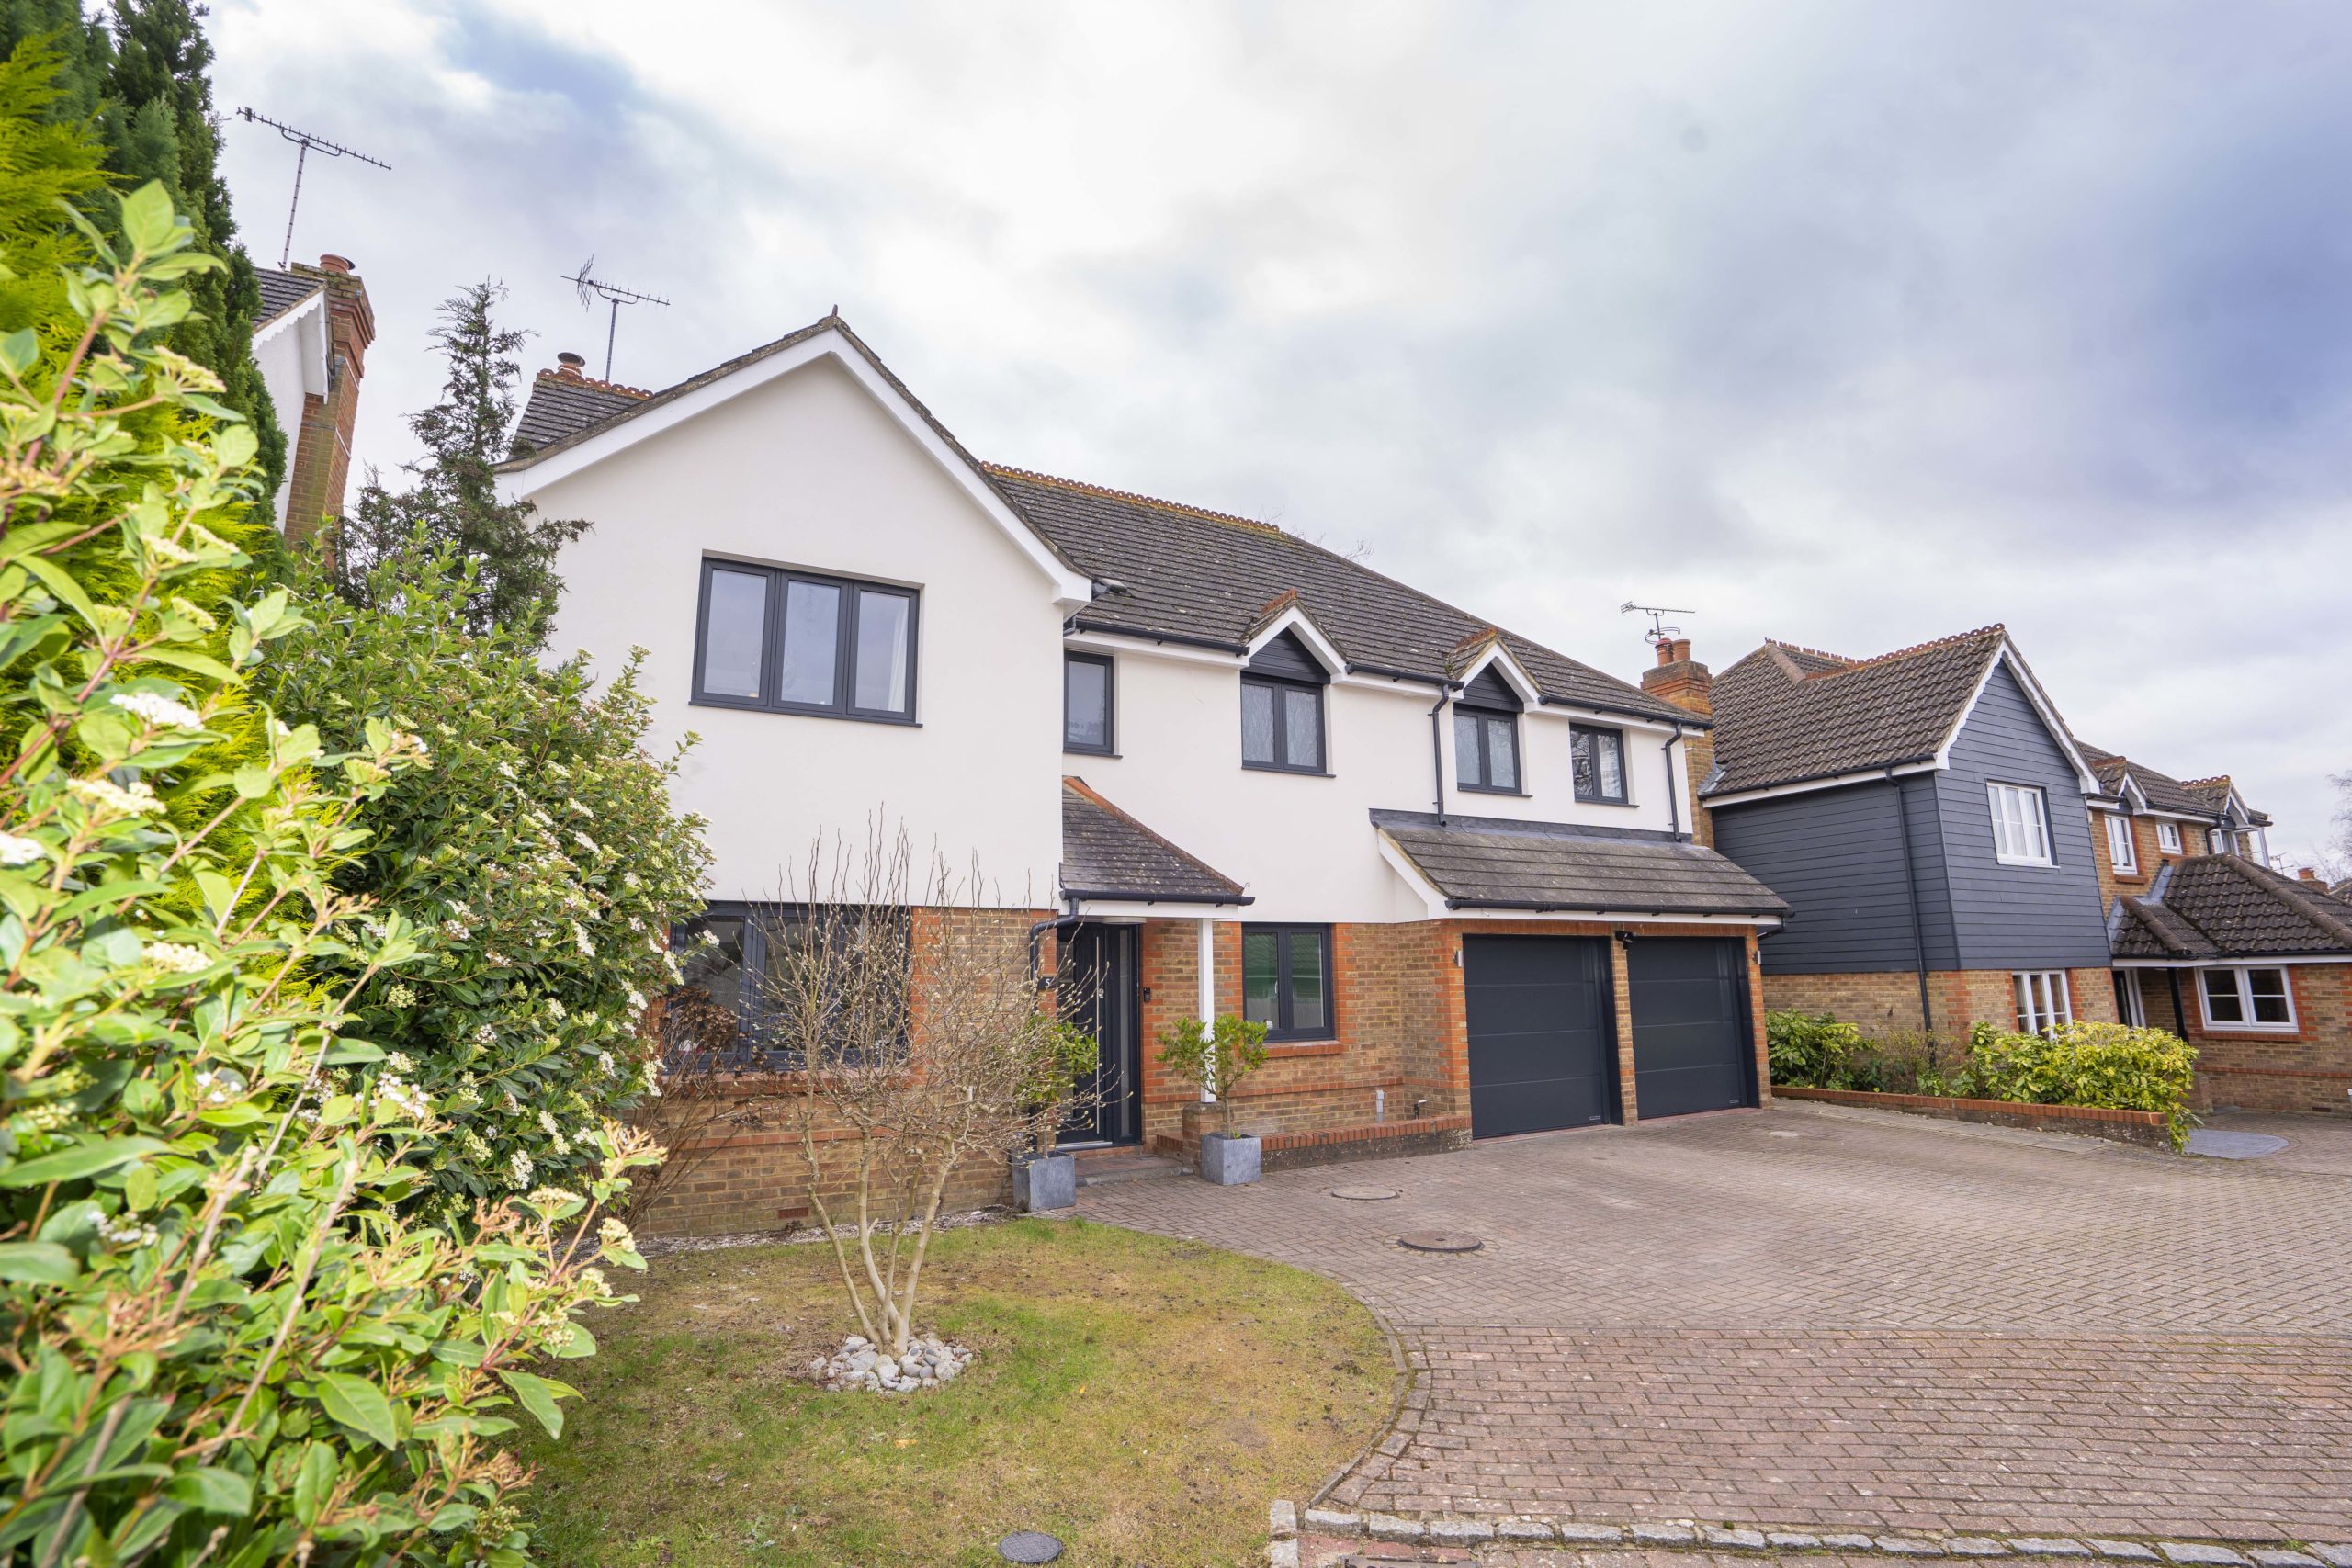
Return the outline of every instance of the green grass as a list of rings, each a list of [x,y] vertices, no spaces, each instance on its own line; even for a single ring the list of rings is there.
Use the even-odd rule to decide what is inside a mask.
[[[994,1541],[1012,1529],[1043,1529],[1065,1540],[1071,1566],[1242,1564],[1261,1557],[1268,1501],[1303,1495],[1372,1438],[1387,1414],[1393,1378],[1383,1337],[1367,1310],[1327,1280],[1206,1247],[1083,1223],[1027,1220],[943,1234],[933,1247],[918,1320],[981,1353],[955,1383],[915,1396],[824,1392],[805,1379],[808,1364],[852,1328],[827,1247],[804,1245],[678,1255],[655,1261],[635,1303],[594,1318],[599,1355],[558,1369],[587,1396],[569,1403],[564,1440],[526,1442],[522,1455],[540,1470],[530,1498],[537,1558],[567,1568],[995,1564]]]

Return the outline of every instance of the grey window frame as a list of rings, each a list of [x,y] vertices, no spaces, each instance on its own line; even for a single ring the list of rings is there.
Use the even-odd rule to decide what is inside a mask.
[[[1089,651],[1065,650],[1065,701],[1063,750],[1067,754],[1117,756],[1116,693],[1115,661],[1112,655]],[[1068,666],[1072,663],[1100,664],[1103,671],[1103,742],[1100,745],[1081,744],[1072,740]]]
[[[1241,927],[1243,947],[1241,1008],[1246,1018],[1247,1003],[1246,943],[1252,934],[1271,934],[1276,939],[1276,1021],[1269,1024],[1266,1039],[1269,1043],[1330,1041],[1338,1039],[1337,985],[1333,966],[1332,926],[1309,922],[1244,922]],[[1294,999],[1291,990],[1291,939],[1297,935],[1313,936],[1319,943],[1324,989],[1324,1020],[1320,1025],[1300,1028],[1293,1021]]]
[[[1317,776],[1329,776],[1327,689],[1326,683],[1298,681],[1246,671],[1240,677],[1241,687],[1262,686],[1275,693],[1272,734],[1275,760],[1269,761],[1250,759],[1246,750],[1246,728],[1243,740],[1242,765],[1247,769]],[[1306,694],[1315,702],[1318,761],[1310,766],[1288,761],[1289,739],[1285,704],[1292,698],[1284,694]]]
[[[915,726],[920,668],[921,591],[903,585],[708,556],[702,559],[691,678],[691,705]],[[722,570],[765,577],[769,583],[761,656],[761,690],[771,694],[780,690],[786,604],[791,583],[834,588],[842,596],[836,629],[833,674],[834,700],[827,704],[786,702],[774,696],[749,698],[707,691],[704,678],[710,625],[710,601],[715,574]],[[902,599],[908,607],[904,711],[859,707],[855,703],[857,629],[863,594],[870,592]]]
[[[1574,798],[1580,803],[1622,806],[1631,806],[1630,777],[1630,761],[1623,728],[1575,723],[1571,725],[1571,783]],[[1599,792],[1600,769],[1596,761],[1594,771],[1596,789],[1589,794],[1576,775],[1574,761],[1574,746],[1577,739],[1587,735],[1612,737],[1615,742],[1619,764],[1619,791],[1614,796]]]
[[[767,972],[769,930],[804,917],[810,905],[723,900],[707,903],[700,912],[677,922],[671,930],[671,951],[682,955],[681,967],[690,973],[699,931],[719,923],[737,924],[737,1039],[729,1049],[709,1052],[709,1058],[729,1070],[795,1072],[806,1069],[800,1054],[775,1044],[769,1011],[760,1004],[762,979]],[[876,927],[888,927],[899,942],[912,942],[911,922],[907,909],[875,905],[866,908],[866,919]],[[890,1060],[906,1060],[910,1043],[903,1035],[890,1046]],[[664,1041],[665,1055],[677,1053],[676,1043]]]
[[[1471,715],[1479,721],[1476,728],[1478,776],[1476,781],[1460,775],[1458,742],[1456,751],[1456,787],[1465,792],[1526,796],[1529,793],[1525,786],[1524,750],[1521,742],[1520,713],[1487,705],[1459,702],[1453,705],[1456,716]],[[1491,783],[1494,775],[1489,742],[1490,733],[1487,721],[1499,718],[1509,722],[1513,776],[1519,783],[1508,786]],[[1621,784],[1623,773],[1621,739]]]

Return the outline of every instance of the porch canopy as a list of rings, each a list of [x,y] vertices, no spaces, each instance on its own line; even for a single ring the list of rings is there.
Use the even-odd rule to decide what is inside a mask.
[[[2196,856],[2165,864],[2146,897],[2119,897],[2110,916],[2110,946],[2119,967],[2202,966],[2252,959],[2341,959],[2352,955],[2352,902],[2332,896],[2322,884],[2287,877],[2234,853]]]
[[[1443,911],[1476,910],[1570,914],[1624,919],[1723,919],[1775,924],[1789,912],[1787,903],[1734,862],[1702,846],[1668,832],[1374,809],[1371,816],[1391,863]]]
[[[1174,844],[1090,788],[1081,779],[1068,776],[1063,780],[1061,897],[1072,904],[1189,905],[1203,912],[1216,907],[1238,908],[1253,902],[1239,884]]]

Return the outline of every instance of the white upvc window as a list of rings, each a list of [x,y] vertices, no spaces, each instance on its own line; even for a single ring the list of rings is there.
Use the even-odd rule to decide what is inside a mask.
[[[2297,1026],[2291,987],[2285,969],[2275,967],[2206,969],[2199,972],[2199,994],[2203,1021],[2208,1030],[2290,1032]]]
[[[2040,788],[1995,783],[1987,784],[1997,859],[2003,864],[2053,865],[2043,793]]]
[[[2183,849],[2182,829],[2177,822],[2161,820],[2156,827],[2160,851],[2166,853],[2179,854]]]
[[[2071,1021],[2071,999],[2067,973],[2062,971],[2018,972],[2013,974],[2018,1031],[2029,1033],[2048,1033]]]
[[[2137,872],[2135,835],[2132,819],[2120,812],[2106,813],[2106,829],[2112,869],[2119,874],[2132,874]]]

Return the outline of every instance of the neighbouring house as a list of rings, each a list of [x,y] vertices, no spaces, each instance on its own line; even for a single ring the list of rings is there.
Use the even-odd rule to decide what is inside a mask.
[[[536,378],[503,484],[594,528],[564,552],[553,646],[585,649],[604,671],[642,645],[662,740],[695,731],[678,803],[707,817],[716,861],[696,966],[706,991],[754,1037],[763,934],[791,918],[791,874],[820,834],[856,842],[879,820],[989,875],[995,935],[1037,939],[1042,970],[1071,953],[1094,982],[1062,1003],[1100,1037],[1108,1097],[1080,1141],[1182,1152],[1199,1134],[1200,1095],[1157,1066],[1152,1042],[1179,1019],[1236,1012],[1267,1024],[1273,1059],[1235,1094],[1237,1122],[1265,1136],[1268,1164],[1449,1146],[1467,1139],[1758,1103],[1765,1083],[1756,953],[1787,907],[1756,877],[1697,842],[1683,751],[1708,720],[1263,522],[978,460],[838,317],[831,317],[652,395],[587,380],[573,361]],[[661,1222],[674,1228],[742,1228],[795,1217],[798,1158],[787,1137],[741,1134]],[[744,1094],[791,1093],[790,1060],[777,1060]]]
[[[289,270],[255,267],[263,302],[253,336],[253,353],[289,446],[286,473],[273,502],[277,526],[292,541],[301,543],[342,513],[367,348],[374,337],[374,321],[365,285],[344,256],[326,254],[316,267],[298,265]]]
[[[2118,1010],[2121,1019],[2177,1032],[2198,1047],[2198,1108],[2352,1111],[2352,904],[2310,873],[2291,879],[2267,867],[2267,815],[2250,808],[2226,777],[2182,783],[2135,761],[2085,747],[2107,794],[2093,805],[2102,899],[2108,911]]]
[[[1712,845],[1789,901],[1790,920],[1762,946],[1762,992],[1768,1006],[1832,1013],[1871,1031],[1961,1032],[1976,1021],[2036,1031],[2072,1020],[2116,1018],[2099,863],[2086,807],[2104,798],[2102,783],[2005,628],[1996,626],[1870,659],[1850,658],[1770,641],[1715,676],[1691,659],[1686,639],[1664,641],[1644,686],[1713,721],[1699,793]]]

